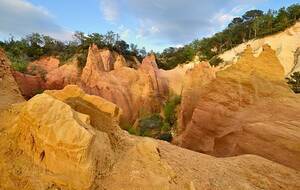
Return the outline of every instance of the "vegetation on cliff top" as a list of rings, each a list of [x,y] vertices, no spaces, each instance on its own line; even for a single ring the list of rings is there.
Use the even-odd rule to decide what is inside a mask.
[[[195,40],[189,44],[185,45],[184,47],[178,48],[171,47],[166,49],[161,53],[157,53],[158,65],[162,68],[167,69],[171,69],[175,67],[179,64],[183,64],[192,60],[195,55],[199,55],[201,60],[209,60],[211,64],[216,65],[223,60],[217,57],[217,55],[238,45],[252,39],[259,38],[282,31],[296,23],[300,16],[300,4],[293,4],[287,8],[283,7],[277,11],[271,10],[264,12],[260,10],[252,10],[248,11],[241,17],[234,18],[228,26],[221,32],[216,33],[211,37]]]
[[[218,65],[222,60],[217,56],[221,53],[249,40],[262,37],[282,31],[291,26],[300,18],[300,4],[293,4],[287,8],[283,7],[277,11],[271,10],[264,12],[260,10],[252,10],[248,11],[241,17],[235,17],[224,30],[215,34],[211,37],[196,40],[180,48],[171,47],[166,49],[161,53],[156,54],[159,67],[165,69],[171,69],[179,65],[191,61],[195,55],[199,56],[200,60],[208,60],[213,65]],[[123,40],[121,40],[118,34],[111,31],[104,35],[98,33],[94,33],[86,35],[82,32],[76,32],[72,41],[63,42],[55,39],[49,36],[34,33],[18,40],[11,37],[8,41],[0,42],[0,47],[4,48],[12,61],[14,68],[19,71],[25,72],[28,62],[39,58],[45,55],[50,55],[57,56],[61,59],[62,63],[76,55],[80,65],[80,67],[84,67],[89,46],[94,43],[100,48],[107,48],[115,51],[123,55],[128,59],[135,56],[141,59],[147,54],[145,48],[140,49],[134,44],[128,44]]]
[[[63,63],[72,57],[76,55],[79,62],[79,66],[83,68],[85,64],[89,46],[94,43],[100,48],[106,48],[117,52],[123,55],[126,59],[131,59],[133,55],[140,59],[142,59],[146,54],[146,48],[138,49],[137,45],[133,44],[128,44],[123,40],[120,39],[119,35],[113,32],[109,32],[104,35],[98,33],[94,33],[86,35],[82,32],[75,32],[74,36],[74,40],[70,41],[63,42],[55,39],[49,36],[43,35],[36,33],[31,34],[21,39],[17,40],[12,37],[8,40],[3,42],[0,41],[0,45],[7,53],[12,63],[13,68],[18,71],[22,72],[26,72],[26,69],[29,62],[37,59],[43,56],[55,56],[59,57],[62,63]]]

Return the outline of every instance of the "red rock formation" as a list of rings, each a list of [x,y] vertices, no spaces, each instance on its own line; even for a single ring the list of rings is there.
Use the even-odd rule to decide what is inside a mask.
[[[77,59],[75,58],[74,57],[71,61],[66,63],[58,68],[51,71],[47,74],[46,79],[46,89],[61,89],[68,85],[69,84],[76,84],[79,78],[79,75],[80,71],[78,67]]]
[[[160,78],[158,69],[155,61],[155,57],[151,56],[146,58],[140,68],[137,70],[124,66],[124,64],[116,64],[116,69],[108,72],[102,68],[104,68],[101,56],[96,52],[100,52],[94,48],[97,47],[92,46],[88,55],[87,62],[81,76],[81,86],[87,93],[100,96],[120,106],[124,112],[121,121],[125,121],[131,123],[143,112],[149,112],[160,111],[161,101],[167,94],[167,86]],[[120,60],[124,63],[124,59],[121,56]]]
[[[37,60],[30,63],[27,68],[28,72],[32,74],[39,75],[42,73],[46,74],[47,73],[51,72],[53,70],[57,69],[59,66],[60,60],[56,58],[51,56],[49,57],[43,57]]]
[[[148,55],[150,56],[145,57],[140,66],[139,69],[151,78],[151,84],[153,88],[154,91],[158,97],[158,98],[162,98],[168,95],[168,89],[166,81],[160,79],[162,78],[160,72],[156,63],[156,59],[154,54]]]
[[[174,142],[183,147],[221,157],[243,154],[255,154],[280,163],[293,168],[300,169],[300,150],[299,146],[300,138],[300,99],[289,89],[284,80],[284,71],[277,58],[274,51],[270,47],[266,45],[262,53],[257,58],[253,56],[251,47],[247,48],[238,62],[225,70],[217,72],[217,77],[210,83],[203,85],[201,81],[192,81],[184,86],[181,109],[181,124],[178,136]],[[198,86],[202,86],[201,88],[193,90]],[[206,73],[203,73],[200,78]]]
[[[38,93],[40,93],[46,88],[45,81],[39,76],[35,76],[14,71],[13,74],[14,77],[18,85],[22,95],[27,99],[28,99],[32,97]]]
[[[87,60],[87,64],[91,64],[97,67],[97,71],[103,71],[108,72],[112,70],[123,66],[127,66],[126,60],[125,60],[123,56],[113,51],[111,51],[107,49],[98,49],[98,47],[94,44],[89,47],[89,48]]]

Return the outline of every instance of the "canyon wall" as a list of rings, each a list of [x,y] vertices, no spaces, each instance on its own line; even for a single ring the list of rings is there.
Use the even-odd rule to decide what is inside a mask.
[[[226,69],[216,73],[216,77],[214,80],[214,73],[207,68],[202,69],[202,72],[197,73],[198,77],[195,81],[194,72],[189,72],[190,79],[184,86],[182,96],[182,100],[180,118],[180,125],[177,136],[174,141],[175,144],[190,149],[219,157],[224,157],[245,154],[255,154],[293,168],[300,169],[300,149],[299,145],[300,137],[300,98],[292,92],[284,80],[284,69],[276,55],[275,51],[271,49],[269,45],[264,45],[262,53],[258,57],[254,57],[252,48],[249,45],[242,54],[239,60],[234,64]]]

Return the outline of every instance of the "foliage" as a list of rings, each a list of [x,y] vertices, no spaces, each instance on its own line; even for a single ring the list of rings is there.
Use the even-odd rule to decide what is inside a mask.
[[[41,94],[45,91],[42,89],[37,89],[33,90],[33,92],[34,95]]]
[[[289,78],[287,78],[288,83],[293,91],[296,93],[300,93],[300,72],[293,72],[295,73],[291,74]]]
[[[159,135],[158,139],[166,141],[171,142],[173,138],[172,134],[169,132],[167,133],[163,133]]]
[[[87,53],[88,55],[88,49],[91,44],[96,44],[100,48],[106,48],[117,52],[121,54],[126,58],[130,58],[134,56],[141,60],[147,53],[145,48],[139,49],[136,45],[132,44],[128,44],[124,41],[120,39],[119,35],[111,31],[104,35],[98,33],[94,33],[86,35],[82,32],[76,31],[73,36],[73,40],[64,42],[57,40],[49,36],[39,34],[35,33],[28,35],[23,38],[16,40],[12,36],[9,40],[2,42],[0,40],[0,46],[10,55],[9,58],[11,59],[13,67],[17,70],[22,72],[26,72],[26,67],[29,62],[40,58],[40,57],[45,55],[50,56],[55,56],[59,58],[61,63],[59,64],[63,64],[70,59],[77,56],[80,68],[84,67],[86,63]]]
[[[174,96],[168,99],[163,109],[163,118],[160,114],[156,113],[145,116],[141,118],[138,122],[139,130],[135,128],[129,127],[127,127],[128,132],[132,134],[151,137],[167,141],[171,141],[172,139],[172,131],[176,126],[177,118],[176,111],[176,107],[180,104],[181,100],[181,96]]]
[[[248,11],[241,17],[234,18],[224,30],[213,35],[212,37],[195,40],[189,44],[181,48],[175,48],[173,47],[167,48],[161,53],[157,53],[158,65],[162,68],[167,69],[171,69],[175,67],[179,64],[182,64],[192,60],[193,56],[198,55],[201,60],[210,60],[211,65],[216,65],[220,61],[215,56],[221,53],[249,40],[266,36],[282,31],[291,26],[300,18],[300,4],[293,4],[287,8],[283,7],[277,11],[271,10],[264,12],[260,10],[252,10]]]
[[[143,118],[139,120],[140,134],[141,136],[145,136],[156,137],[160,134],[161,127],[163,124],[163,118],[158,114],[154,114]]]
[[[192,60],[195,55],[195,53],[194,49],[190,46],[184,46],[186,47],[179,48],[175,48],[171,47],[164,50],[161,54],[157,54],[158,62],[158,66],[159,66],[164,69],[171,69],[175,67],[179,64],[181,63],[185,63]]]
[[[136,128],[131,127],[126,130],[130,133],[129,134],[135,135],[139,135],[139,134]]]
[[[210,65],[213,66],[217,66],[224,61],[223,60],[223,59],[217,56],[212,57],[209,61]]]
[[[22,57],[13,56],[12,54],[8,54],[8,58],[10,59],[12,68],[16,71],[18,71],[24,73],[27,71],[27,67],[29,63],[29,62],[26,58]]]
[[[175,96],[171,98],[166,102],[166,103],[164,107],[164,114],[165,120],[164,120],[167,125],[172,126],[176,123],[177,119],[176,114],[176,108],[179,103],[180,105],[181,99],[181,97],[179,96]]]

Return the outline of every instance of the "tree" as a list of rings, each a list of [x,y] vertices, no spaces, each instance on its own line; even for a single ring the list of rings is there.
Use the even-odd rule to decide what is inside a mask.
[[[103,48],[105,46],[104,39],[103,35],[102,35],[98,33],[91,33],[93,34],[89,34],[86,39],[87,39],[87,45],[90,46],[92,44],[96,44],[99,48]]]
[[[111,31],[107,32],[104,36],[104,41],[105,45],[111,48],[113,47],[118,39],[118,35],[113,32],[114,31]]]
[[[239,25],[243,23],[243,18],[239,17],[235,17],[228,26],[229,27],[233,27],[237,25]]]
[[[143,57],[145,57],[147,54],[147,52],[144,46],[143,48],[139,50],[139,54]]]
[[[28,45],[26,49],[25,50],[27,53],[28,57],[32,58],[32,60],[36,59],[43,55],[43,48],[41,47],[43,44],[42,35],[41,35],[37,33],[32,33],[31,35],[27,35],[25,39]]]
[[[245,21],[252,21],[256,19],[256,18],[261,16],[263,15],[263,11],[259,10],[249,10],[251,11],[247,11],[242,17]]]
[[[289,25],[289,18],[288,13],[284,7],[280,9],[279,9],[278,13],[276,17],[275,22],[276,24],[275,25],[276,31],[281,31],[288,27]]]
[[[298,4],[295,4],[291,5],[291,6],[287,8],[288,15],[291,20],[295,21],[300,18],[300,5]]]
[[[76,42],[78,42],[78,44],[84,44],[86,37],[85,39],[85,34],[83,32],[77,31],[76,31],[73,36],[74,36]]]
[[[245,20],[246,26],[248,29],[248,35],[250,40],[251,38],[252,31],[254,31],[254,38],[256,38],[257,32],[257,26],[255,22],[254,22],[256,18],[257,18],[263,15],[263,11],[259,10],[252,10],[248,11],[241,17]]]
[[[130,45],[130,50],[133,56],[137,56],[139,51],[138,52],[138,48],[137,45],[136,45],[132,43]]]
[[[116,41],[115,45],[115,49],[118,50],[116,51],[126,56],[130,55],[129,54],[129,45],[123,40],[118,40],[120,41]]]

